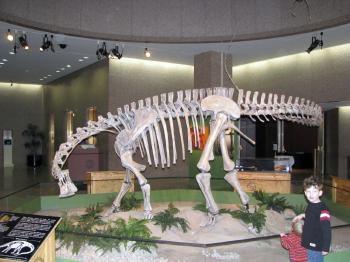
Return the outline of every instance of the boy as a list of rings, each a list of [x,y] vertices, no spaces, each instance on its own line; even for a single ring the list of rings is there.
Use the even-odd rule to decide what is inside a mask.
[[[304,214],[299,215],[293,219],[293,221],[304,218],[305,219],[302,236],[302,246],[307,249],[308,257],[308,261],[313,262],[319,262],[324,261],[324,256],[328,254],[330,248],[331,238],[330,215],[327,207],[320,199],[323,193],[322,188],[322,183],[319,182],[316,177],[309,177],[304,180],[304,192],[307,199],[309,203]]]
[[[301,220],[297,220],[293,221],[292,226],[292,231],[288,234],[281,233],[280,235],[281,239],[281,244],[285,249],[289,250],[290,261],[293,262],[306,262],[307,260],[307,250],[303,247],[301,245],[301,237],[304,223],[302,219]]]

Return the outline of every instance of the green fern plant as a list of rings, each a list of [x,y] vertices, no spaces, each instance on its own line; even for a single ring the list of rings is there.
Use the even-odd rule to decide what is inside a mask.
[[[70,234],[73,232],[74,233],[81,233],[81,229],[75,224],[77,219],[75,218],[71,218],[67,216],[67,212],[66,214],[65,212],[60,223],[57,228],[56,233],[56,238],[61,241],[61,245],[58,249],[64,246],[68,247],[66,248],[72,247],[72,253],[74,254],[78,254],[81,248],[88,240],[88,238],[84,236],[78,236],[74,234]]]
[[[137,199],[135,194],[133,193],[134,194],[129,194],[125,195],[121,201],[121,204],[120,209],[123,211],[128,211],[132,209],[140,207],[142,200],[143,199]]]
[[[120,206],[120,210],[124,211],[128,211],[140,207],[142,200],[143,199],[140,199],[136,198],[136,194],[134,193],[131,194],[129,193],[122,198]],[[110,197],[104,204],[103,206],[105,207],[109,207],[112,205],[115,198],[114,197]]]
[[[260,233],[266,222],[266,217],[265,213],[266,209],[266,206],[260,206],[257,208],[256,206],[253,213],[251,213],[243,207],[240,208],[240,210],[234,210],[234,211],[227,209],[220,209],[220,213],[225,214],[223,213],[227,213],[230,214],[233,218],[240,219],[245,223],[248,224],[252,224],[253,228],[255,228],[256,229],[258,233]]]
[[[146,225],[147,220],[140,220],[130,217],[127,224],[124,219],[119,218],[115,221],[114,221],[108,225],[102,230],[98,231],[98,233],[107,235],[115,238],[91,238],[89,243],[98,247],[98,250],[102,250],[104,252],[111,251],[115,249],[120,252],[120,246],[124,245],[125,250],[128,246],[128,242],[132,241],[131,248],[132,252],[133,252],[139,249],[151,252],[151,247],[158,247],[155,243],[149,241],[159,239],[151,235],[151,232]],[[133,241],[133,239],[137,240],[139,241]]]
[[[76,225],[75,232],[82,233],[93,233],[96,226],[102,226],[106,224],[106,222],[104,222],[101,218],[103,217],[99,214],[102,212],[103,208],[98,204],[94,205],[92,205],[85,209],[86,214],[84,214],[79,217],[78,217]],[[76,219],[74,216],[72,220]]]
[[[138,249],[141,249],[150,252],[151,247],[156,247],[156,243],[148,242],[147,240],[153,240],[158,238],[152,236],[150,231],[146,225],[147,221],[130,218],[127,224],[122,218],[108,223],[102,221],[100,213],[102,212],[102,208],[99,204],[90,206],[86,209],[86,213],[80,216],[68,216],[65,212],[56,232],[57,239],[61,240],[61,246],[72,247],[73,254],[78,254],[81,248],[85,244],[96,245],[104,253],[115,249],[120,251],[120,245],[123,244],[126,249],[128,242],[132,239],[146,240],[147,241],[136,241],[130,246],[133,252]],[[84,233],[93,234],[100,234],[119,238],[96,237],[84,236]],[[73,233],[80,233],[78,235]]]
[[[271,209],[280,213],[284,211],[284,209],[289,208],[291,207],[289,203],[287,201],[285,197],[277,196],[280,194],[278,193],[274,193],[270,194],[262,191],[263,190],[258,190],[260,191],[254,191],[253,194],[253,198],[254,196],[259,203],[257,204],[260,206],[266,205],[266,209]]]
[[[196,205],[191,209],[199,211],[206,213],[207,213],[207,208],[205,204],[206,203],[200,203]]]
[[[164,212],[160,212],[155,215],[152,220],[153,221],[155,225],[160,225],[163,233],[167,228],[171,229],[171,227],[181,228],[184,233],[186,233],[190,228],[188,222],[188,221],[183,218],[178,217],[174,216],[180,211],[171,203],[167,206],[169,207]]]
[[[297,204],[299,205],[291,205],[290,207],[294,212],[297,215],[304,213],[305,213],[306,206],[302,204]]]

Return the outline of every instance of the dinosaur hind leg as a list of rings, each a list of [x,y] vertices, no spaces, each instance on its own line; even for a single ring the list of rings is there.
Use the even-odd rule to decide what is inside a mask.
[[[236,190],[240,197],[242,205],[243,204],[248,210],[249,196],[242,190],[241,186],[237,177],[237,172],[235,168],[235,163],[230,159],[225,141],[225,134],[223,130],[220,135],[220,147],[223,159],[224,165],[224,170],[229,172],[225,175],[224,179]]]
[[[247,209],[249,209],[249,202],[250,200],[248,195],[242,189],[237,177],[237,170],[232,170],[232,171],[226,174],[224,178],[237,192],[238,193],[241,200],[242,205]]]
[[[213,196],[211,190],[210,184],[210,180],[211,176],[210,173],[201,173],[196,176],[196,179],[205,198],[206,202],[206,206],[208,210],[208,219],[206,223],[201,224],[202,227],[212,225],[216,223],[216,216],[218,215],[219,211],[217,204],[216,204]]]
[[[211,176],[208,172],[210,169],[209,161],[210,159],[210,151],[211,153],[216,139],[219,135],[226,120],[227,120],[227,116],[223,113],[219,113],[216,117],[215,122],[212,129],[207,141],[197,166],[201,173],[196,176],[196,179],[204,196],[206,200],[206,204],[208,208],[208,222],[204,226],[215,224],[216,217],[219,212],[218,208],[213,197],[210,186],[210,180]]]

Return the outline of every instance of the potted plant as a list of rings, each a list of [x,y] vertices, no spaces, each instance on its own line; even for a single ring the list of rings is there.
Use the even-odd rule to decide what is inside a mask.
[[[28,124],[26,129],[22,132],[23,137],[27,140],[26,141],[24,145],[26,149],[27,149],[29,153],[27,156],[27,165],[31,167],[36,167],[41,165],[42,161],[41,148],[44,137],[44,133],[40,131],[39,130],[38,126],[37,126],[33,124]]]

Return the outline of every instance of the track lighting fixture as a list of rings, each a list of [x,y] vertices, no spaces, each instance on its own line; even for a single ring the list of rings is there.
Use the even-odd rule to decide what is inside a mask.
[[[9,28],[6,34],[6,37],[8,41],[13,41],[14,39],[14,38],[13,34],[12,34],[10,29]]]
[[[14,37],[14,43],[12,52],[9,53],[12,54],[17,54],[17,50],[21,47],[18,45],[17,39],[18,38]]]
[[[50,36],[50,41],[47,34],[45,34],[43,38],[43,41],[41,46],[40,49],[41,52],[48,50],[50,48],[52,52],[55,52],[53,44],[53,35]]]
[[[18,39],[21,46],[26,50],[30,49],[29,48],[28,42],[27,40],[27,36],[24,32]]]
[[[119,46],[116,45],[113,49],[110,50],[109,58],[113,59],[116,58],[121,59],[122,57],[124,48],[121,48],[120,53],[119,50]]]
[[[16,40],[13,47],[13,52],[12,50],[13,54],[17,54],[17,51],[19,47],[16,42]]]
[[[97,59],[100,60],[103,58],[107,58],[109,57],[109,53],[107,51],[106,42],[103,42],[101,46],[99,45],[99,41],[98,44],[96,52]]]
[[[322,35],[323,37],[323,32],[321,32],[320,35],[320,39],[319,39],[315,36],[312,37],[312,39],[311,43],[309,47],[306,51],[306,52],[310,54],[311,52],[312,51],[319,46],[320,46],[321,50],[323,46],[323,42]]]
[[[151,57],[151,52],[147,49],[149,48],[145,48],[144,53],[145,57],[147,58]]]

